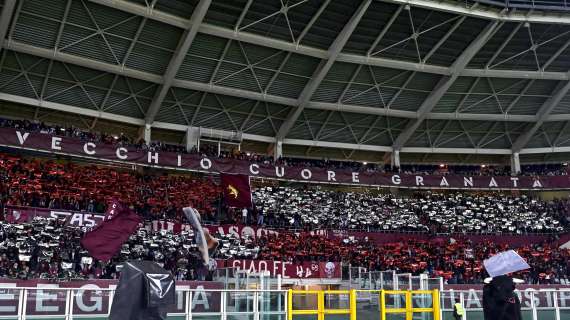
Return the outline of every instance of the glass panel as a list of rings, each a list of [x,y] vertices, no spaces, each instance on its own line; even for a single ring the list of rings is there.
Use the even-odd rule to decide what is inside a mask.
[[[565,307],[570,307],[570,291],[558,291],[557,294],[558,306],[562,308]],[[561,319],[563,319],[562,316]]]
[[[317,294],[293,294],[293,310],[317,310],[318,308],[317,298]]]
[[[386,308],[391,309],[405,308],[406,305],[405,300],[405,294],[386,294],[385,297],[385,304]]]
[[[429,313],[423,312],[421,313],[413,313],[412,319],[415,320],[434,320],[433,313]]]
[[[412,308],[431,308],[432,306],[432,295],[430,294],[413,294],[412,297]]]
[[[243,291],[235,292],[224,292],[226,299],[226,308],[227,312],[253,312],[254,296],[255,292],[251,291]]]
[[[111,291],[93,290],[72,290],[73,298],[73,303],[72,314],[75,315],[88,316],[105,315],[109,312],[110,302],[112,298],[111,295]]]
[[[218,291],[203,291],[198,290],[192,291],[191,308],[191,313],[221,313],[221,298],[222,292]],[[178,305],[181,304],[177,301]]]
[[[29,290],[27,296],[27,308],[26,313],[29,317],[40,316],[46,316],[65,315],[65,307],[66,295],[65,290],[60,290],[45,288],[34,290]]]
[[[392,271],[383,271],[382,274],[382,280],[383,289],[386,290],[393,290],[395,287],[395,273]]]
[[[543,320],[555,320],[556,318],[556,314],[555,310],[537,310],[537,315],[538,319]]]
[[[282,312],[286,311],[285,301],[286,299],[286,292],[259,292],[259,310],[262,312],[266,311],[269,312]]]
[[[286,318],[287,318],[285,314],[267,314],[261,313],[260,318],[260,320],[286,320]],[[294,318],[295,320],[295,317]]]
[[[560,319],[570,319],[570,310],[568,309],[564,310],[560,310]]]
[[[254,318],[253,314],[241,314],[237,315],[227,314],[227,320],[253,320]]]
[[[349,301],[349,295],[347,294],[325,294],[324,299],[325,297],[325,309],[346,309],[350,308]]]
[[[18,289],[0,289],[0,316],[4,317],[13,316],[17,316],[20,290]]]
[[[318,316],[316,315],[294,315],[293,318],[293,320],[318,320]]]
[[[194,320],[218,320],[220,319],[220,315],[194,315],[193,313],[192,318]]]
[[[444,311],[442,314],[442,320],[456,320],[453,315],[453,312],[451,311]],[[469,319],[471,319],[470,317]]]
[[[350,320],[350,315],[346,314],[348,315],[325,315],[325,320]]]
[[[482,311],[467,311],[466,309],[466,313],[467,319],[472,320],[484,320],[484,316]]]
[[[406,314],[404,313],[400,313],[402,314],[387,314],[386,316],[386,320],[406,320]]]

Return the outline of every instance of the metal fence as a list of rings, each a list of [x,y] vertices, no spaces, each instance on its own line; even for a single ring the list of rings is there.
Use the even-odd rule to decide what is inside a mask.
[[[44,287],[32,288],[0,287],[0,319],[20,320],[29,319],[107,319],[112,306],[114,289],[105,289],[84,287],[80,288],[51,288],[46,284]],[[212,319],[231,320],[286,320],[290,314],[288,312],[290,293],[286,290],[228,290],[190,289],[179,287],[176,293],[176,304],[169,309],[169,319],[184,320],[208,320]],[[312,296],[297,290],[294,305],[295,310],[338,310],[356,308],[356,319],[373,320],[379,319],[382,313],[381,300],[382,292],[389,296],[393,290],[344,290],[338,294],[322,295],[320,300],[318,294]],[[555,290],[551,289],[534,291],[527,290],[519,292],[524,320],[561,320],[570,319],[570,288]],[[439,313],[438,318],[445,320],[453,320],[453,304],[457,300],[462,303],[466,311],[462,320],[482,320],[482,292],[477,290],[461,291],[446,290],[440,291],[436,289],[439,293],[439,304],[434,304],[427,296],[412,300],[414,304],[413,308],[437,308]],[[395,295],[384,303],[393,308],[405,309],[409,305],[410,299],[405,294]],[[419,318],[413,314],[411,319],[423,319],[427,320],[436,318],[428,314]],[[310,319],[300,314],[292,318],[301,320]],[[332,314],[325,319],[340,320]],[[353,300],[356,304],[351,303],[350,292],[354,292]],[[408,315],[415,309],[407,309]]]

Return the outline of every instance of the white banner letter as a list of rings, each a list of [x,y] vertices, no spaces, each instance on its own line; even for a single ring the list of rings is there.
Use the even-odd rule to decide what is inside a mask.
[[[96,146],[95,144],[91,142],[88,142],[84,144],[83,149],[86,154],[90,155],[94,155],[96,152],[97,151],[93,150]],[[91,148],[93,149],[88,149]]]
[[[54,150],[61,150],[61,142],[62,138],[58,137],[52,137],[51,149],[52,148]]]
[[[29,134],[28,132],[24,133],[24,135],[22,135],[20,131],[17,131],[16,133],[19,141],[22,146],[27,138],[28,138]]]

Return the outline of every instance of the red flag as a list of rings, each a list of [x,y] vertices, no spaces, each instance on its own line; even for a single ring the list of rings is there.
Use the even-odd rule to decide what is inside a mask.
[[[142,220],[136,213],[129,209],[124,209],[117,212],[107,220],[105,220],[91,231],[85,234],[81,241],[82,246],[90,252],[91,256],[103,261],[108,261],[120,250],[122,245],[128,240],[129,236],[137,230]]]
[[[252,200],[250,183],[249,176],[245,175],[231,174],[225,174],[221,173],[221,181],[224,194],[224,198],[227,205],[234,207],[247,208],[252,208]]]

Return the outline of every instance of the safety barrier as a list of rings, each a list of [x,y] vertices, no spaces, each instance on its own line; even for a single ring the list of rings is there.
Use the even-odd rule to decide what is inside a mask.
[[[379,295],[379,319],[386,320],[388,314],[405,314],[405,320],[412,320],[415,313],[431,314],[433,320],[440,320],[440,304],[439,291],[435,289],[433,290],[399,291],[393,290],[293,290],[288,290],[287,309],[288,320],[293,320],[295,315],[317,315],[317,320],[325,320],[325,315],[349,315],[351,320],[357,320],[357,293],[366,293],[371,294],[375,293]],[[325,296],[332,295],[348,295],[349,304],[348,308],[325,308]],[[312,296],[316,296],[316,309],[298,309],[294,308],[294,300],[295,296]],[[387,296],[401,296],[405,297],[403,307],[398,306],[403,302],[399,299],[394,299],[394,303],[397,307],[391,308],[387,302]],[[414,296],[419,296],[420,303],[415,303]],[[417,304],[427,304],[431,306],[414,306]]]
[[[414,313],[429,313],[433,314],[433,320],[440,320],[439,291],[434,289],[435,290],[420,290],[410,291],[388,290],[380,290],[380,306],[381,320],[387,320],[387,314],[405,314],[406,320],[412,320]],[[393,295],[398,296],[402,295],[405,296],[405,302],[404,307],[389,308],[387,307],[386,298],[387,295]],[[414,307],[414,295],[423,295],[422,300],[425,300],[425,295],[430,295],[431,307]]]
[[[288,320],[293,320],[293,315],[317,315],[317,320],[324,320],[326,315],[350,315],[350,320],[356,320],[356,290],[288,290]],[[349,295],[349,309],[325,309],[325,295]],[[299,309],[295,310],[293,307],[293,301],[294,295],[316,295],[317,301],[317,309]]]

